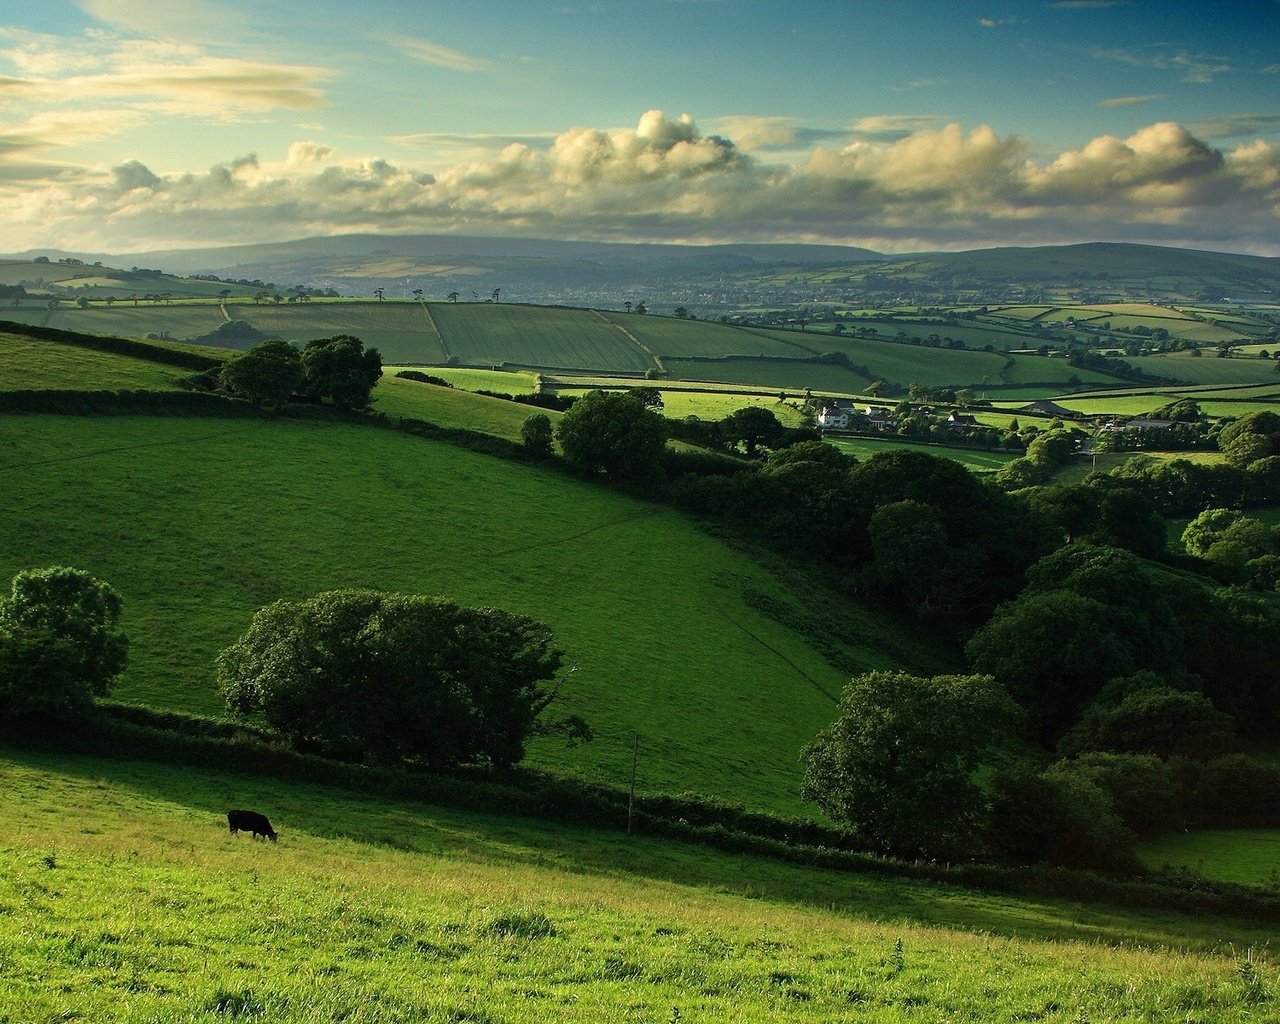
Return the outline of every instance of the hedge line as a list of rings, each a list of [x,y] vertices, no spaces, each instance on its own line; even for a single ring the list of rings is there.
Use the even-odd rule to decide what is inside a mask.
[[[109,758],[121,757],[265,776],[481,812],[555,820],[617,830],[626,828],[626,795],[622,790],[522,771],[508,780],[479,776],[443,776],[348,764],[297,753],[244,732],[236,738],[220,735],[228,723],[201,721],[197,717],[110,704],[100,718],[74,723],[0,723],[0,739],[15,746]],[[642,833],[823,869],[891,876],[1013,895],[1086,901],[1195,914],[1209,913],[1280,922],[1280,892],[1204,879],[1189,873],[1118,879],[1080,870],[1034,867],[1014,868],[985,864],[948,865],[883,858],[846,847],[852,837],[809,821],[789,821],[696,797],[654,795],[637,798],[633,827]],[[176,722],[178,729],[155,727],[166,721]]]
[[[154,362],[201,371],[211,370],[222,365],[225,360],[196,353],[181,351],[130,339],[84,334],[40,326],[4,321],[0,321],[0,331],[21,336],[100,351],[131,356]]]

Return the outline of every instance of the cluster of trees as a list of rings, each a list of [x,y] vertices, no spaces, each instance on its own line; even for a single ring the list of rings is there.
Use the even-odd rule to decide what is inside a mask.
[[[348,334],[310,341],[300,350],[279,338],[263,341],[225,363],[220,374],[223,385],[235,395],[263,405],[278,406],[295,399],[317,403],[327,399],[341,409],[362,409],[368,406],[372,391],[382,373],[381,356],[376,348],[365,349],[360,339]]]
[[[539,685],[554,676],[563,661],[550,630],[530,618],[493,608],[467,608],[439,598],[341,589],[296,602],[278,601],[260,610],[243,636],[218,656],[217,671],[221,691],[232,713],[239,717],[258,716],[298,749],[354,761],[446,769],[464,763],[484,762],[502,770],[517,763],[556,691]],[[590,738],[584,722],[577,718],[542,726],[580,738]]]

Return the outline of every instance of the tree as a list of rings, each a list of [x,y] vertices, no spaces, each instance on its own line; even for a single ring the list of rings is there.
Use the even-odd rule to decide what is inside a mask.
[[[381,288],[376,288],[373,293],[377,298],[379,302],[383,302],[385,289]]]
[[[801,754],[806,768],[802,794],[834,819],[849,826],[870,845],[883,852],[907,856],[950,857],[972,853],[986,822],[985,799],[973,776],[987,747],[1012,735],[1019,713],[1002,688],[987,676],[939,676],[927,679],[901,672],[873,672],[854,678],[841,694],[840,717]]]
[[[743,443],[748,456],[755,457],[761,447],[777,448],[786,434],[786,429],[771,410],[758,406],[747,406],[735,411],[720,421],[721,432],[730,443]]]
[[[493,303],[498,304],[500,295],[501,288],[494,288],[491,294],[491,298]]]
[[[686,307],[678,306],[673,310],[673,314],[676,318],[683,319],[687,319],[689,315]]]
[[[341,335],[326,339],[308,341],[301,354],[306,394],[314,399],[330,398],[338,408],[359,409],[367,407],[373,389],[382,375],[380,354],[376,348],[365,349],[358,338],[348,335]]]
[[[450,302],[455,303],[459,300],[460,294],[458,291],[451,291],[446,297]]]
[[[544,460],[552,456],[553,429],[549,417],[541,412],[528,417],[524,422],[521,429],[522,443],[527,454],[533,459]]]
[[[624,311],[628,313],[632,312],[633,304],[631,300],[625,300],[624,303]]]
[[[220,374],[223,383],[240,397],[259,404],[280,405],[302,389],[304,377],[301,355],[293,346],[280,339],[271,339],[258,344],[224,364]]]
[[[416,288],[418,289],[413,289],[412,294],[415,300],[421,302],[424,294],[424,290],[420,288]]]
[[[106,695],[127,661],[128,638],[118,627],[123,602],[111,587],[79,569],[59,566],[40,570],[24,570],[13,577],[9,598],[0,600],[0,714],[63,717],[86,713],[92,706],[94,697]]]
[[[549,630],[528,617],[492,608],[466,608],[436,597],[339,589],[297,602],[279,601],[257,611],[246,633],[217,657],[218,683],[233,715],[260,715],[296,747],[348,759],[413,764],[437,770],[480,760],[504,769],[519,761],[537,719],[556,694],[538,685],[555,674],[563,658]]]
[[[596,389],[577,400],[560,421],[556,431],[566,460],[578,469],[589,474],[602,474],[610,478],[640,480],[653,478],[659,473],[666,439],[666,426],[662,416],[646,408],[643,401],[632,393],[611,394]]]

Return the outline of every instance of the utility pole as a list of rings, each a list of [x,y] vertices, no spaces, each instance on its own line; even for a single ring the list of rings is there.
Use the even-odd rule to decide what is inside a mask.
[[[633,756],[627,820],[627,830],[628,834],[632,834],[633,818],[633,811],[636,777],[639,737],[638,733],[635,733],[633,741]]]

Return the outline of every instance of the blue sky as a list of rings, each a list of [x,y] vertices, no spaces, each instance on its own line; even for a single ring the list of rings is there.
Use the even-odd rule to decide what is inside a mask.
[[[794,2],[711,0],[413,3],[404,0],[248,2],[244,0],[0,0],[0,226],[0,252],[40,246],[113,251],[257,241],[366,230],[692,241],[832,241],[892,251],[1116,239],[1280,255],[1280,3],[996,2]]]

